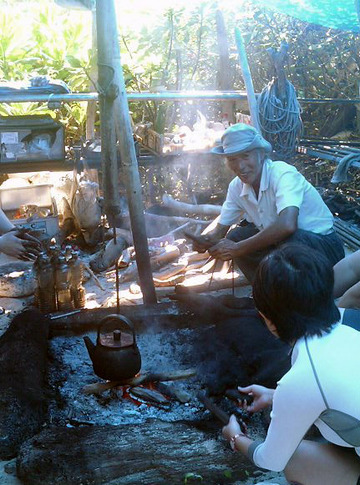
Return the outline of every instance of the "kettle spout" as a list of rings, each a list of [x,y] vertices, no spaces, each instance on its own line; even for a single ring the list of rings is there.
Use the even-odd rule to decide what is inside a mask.
[[[92,361],[93,357],[95,348],[95,346],[91,340],[88,336],[84,336],[83,339],[87,348],[89,355]]]

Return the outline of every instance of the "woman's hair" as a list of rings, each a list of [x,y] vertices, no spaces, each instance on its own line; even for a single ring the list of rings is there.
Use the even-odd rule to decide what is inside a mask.
[[[305,335],[321,335],[322,331],[330,332],[331,328],[339,319],[340,315],[333,298],[334,275],[332,265],[321,253],[306,246],[293,243],[289,243],[275,250],[263,259],[257,270],[253,286],[253,296],[256,307],[268,319],[275,325],[279,338],[286,342],[290,343]]]

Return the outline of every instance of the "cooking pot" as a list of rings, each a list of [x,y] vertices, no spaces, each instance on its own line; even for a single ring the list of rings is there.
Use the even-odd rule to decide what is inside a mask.
[[[84,341],[93,364],[93,368],[96,375],[107,380],[120,381],[134,377],[139,371],[141,367],[141,358],[139,350],[136,343],[136,338],[131,321],[125,316],[117,314],[112,314],[102,319],[98,327],[96,345],[91,340],[88,336],[84,336]]]

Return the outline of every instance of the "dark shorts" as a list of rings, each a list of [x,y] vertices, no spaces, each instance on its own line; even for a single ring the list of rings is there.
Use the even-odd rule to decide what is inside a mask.
[[[360,309],[345,309],[342,320],[342,324],[346,325],[360,331]]]
[[[270,246],[264,250],[255,252],[248,255],[246,257],[236,258],[235,261],[248,280],[252,283],[255,275],[256,269],[261,260],[271,251],[285,243],[292,242],[305,245],[320,252],[328,258],[333,266],[339,261],[344,258],[345,254],[343,245],[339,236],[334,231],[327,235],[322,235],[307,231],[298,229],[292,236],[282,242],[277,246]],[[228,232],[226,237],[231,240],[237,242],[245,240],[259,232],[255,225],[251,223],[244,223]]]

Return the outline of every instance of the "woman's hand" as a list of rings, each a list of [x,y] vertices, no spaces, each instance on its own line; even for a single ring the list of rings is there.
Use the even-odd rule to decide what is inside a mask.
[[[227,425],[223,427],[222,432],[224,438],[228,441],[234,436],[239,434],[239,436],[243,434],[241,430],[241,428],[235,416],[236,415],[231,415],[229,421]]]
[[[22,260],[29,261],[34,261],[41,250],[41,245],[40,241],[33,236],[27,233],[14,229],[0,236],[0,251],[8,255]]]
[[[238,390],[244,393],[251,395],[253,398],[253,402],[249,405],[247,405],[245,400],[240,403],[240,406],[247,411],[254,413],[259,411],[272,405],[274,391],[273,389],[269,389],[263,386],[257,385],[251,385],[246,387],[238,387]]]
[[[238,243],[225,238],[213,246],[209,248],[209,252],[211,256],[215,259],[219,259],[225,261],[233,259],[240,254],[237,253],[239,252]]]

